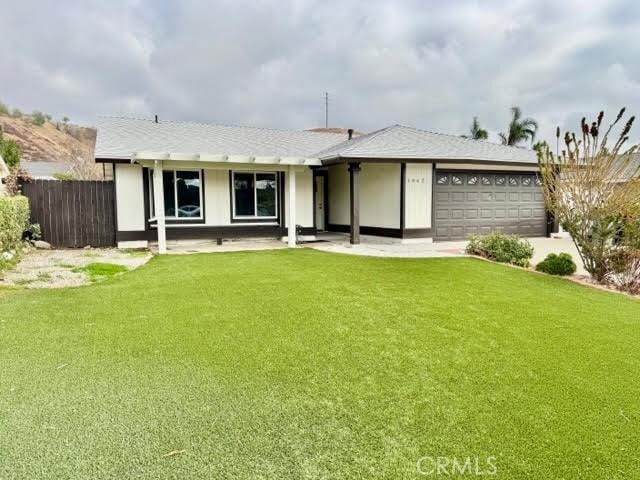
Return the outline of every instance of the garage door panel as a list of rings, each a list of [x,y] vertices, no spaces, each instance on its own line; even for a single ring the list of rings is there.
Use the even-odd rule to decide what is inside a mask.
[[[437,220],[444,220],[449,219],[451,215],[450,210],[446,209],[442,209],[438,208],[437,210],[436,208],[435,216]]]
[[[506,192],[497,192],[492,196],[494,197],[493,200],[497,202],[502,202],[506,201]]]
[[[451,209],[450,211],[451,213],[450,218],[456,220],[460,220],[464,218],[464,211],[461,209]]]
[[[467,172],[437,171],[434,187],[434,231],[436,240],[454,240],[467,238],[469,234],[486,234],[497,231],[527,236],[542,236],[546,234],[546,212],[539,179],[533,174],[521,173]],[[439,180],[446,177],[446,182]]]

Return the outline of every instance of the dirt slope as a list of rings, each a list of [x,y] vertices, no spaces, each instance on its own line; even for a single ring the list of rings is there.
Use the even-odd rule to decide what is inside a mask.
[[[22,149],[22,158],[26,161],[40,161],[72,163],[82,170],[95,170],[94,157],[94,151],[96,135],[96,129],[69,124],[65,125],[57,122],[45,122],[43,126],[34,125],[29,116],[25,116],[21,118],[15,118],[5,115],[0,115],[0,125],[4,132],[5,137],[17,141]]]

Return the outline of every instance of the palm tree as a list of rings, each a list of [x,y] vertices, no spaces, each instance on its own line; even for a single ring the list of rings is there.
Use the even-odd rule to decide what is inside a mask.
[[[512,116],[508,133],[499,133],[503,145],[515,146],[524,141],[530,140],[533,144],[538,127],[537,122],[531,118],[521,118],[522,114],[520,108],[516,106],[511,108]]]
[[[484,129],[481,128],[477,117],[474,116],[472,124],[470,128],[470,136],[463,135],[463,137],[472,139],[477,140],[486,140],[488,137],[488,132]]]

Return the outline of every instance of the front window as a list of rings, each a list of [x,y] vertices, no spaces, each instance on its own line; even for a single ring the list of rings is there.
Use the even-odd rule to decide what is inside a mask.
[[[202,219],[202,207],[201,170],[163,170],[164,205],[165,217],[169,218],[188,219]],[[149,169],[150,197],[150,211],[153,219],[155,216],[155,209],[153,181],[153,171]]]
[[[273,173],[233,172],[233,214],[234,218],[262,218],[266,219],[273,218],[277,218],[277,175]]]

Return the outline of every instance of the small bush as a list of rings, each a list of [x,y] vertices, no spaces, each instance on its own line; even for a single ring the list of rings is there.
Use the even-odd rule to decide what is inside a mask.
[[[78,180],[76,176],[71,173],[65,172],[56,172],[52,174],[53,178],[60,181],[73,181]]]
[[[542,272],[553,275],[564,276],[575,274],[577,267],[570,254],[566,253],[554,254],[556,253],[551,253],[541,262],[536,265],[536,270]]]
[[[32,122],[34,125],[39,126],[43,126],[46,121],[47,120],[45,114],[39,111],[34,111],[31,116]]]
[[[640,249],[625,247],[627,248],[621,248],[613,255],[609,256],[607,267],[608,272],[605,276],[605,281],[619,290],[634,294],[640,294]]]
[[[11,112],[11,117],[16,118],[22,118],[23,114],[22,111],[17,108],[14,108]]]
[[[533,254],[533,248],[529,242],[516,236],[499,233],[493,233],[482,236],[471,235],[465,253],[479,256],[502,263],[506,263],[524,267],[528,267]]]
[[[0,114],[4,115],[8,115],[9,114],[9,110],[7,106],[7,105],[2,102],[0,102]]]
[[[21,158],[22,153],[20,145],[16,142],[12,140],[0,140],[0,155],[9,169],[13,169],[19,166]]]
[[[27,225],[23,234],[23,239],[28,240],[39,240],[42,236],[41,227],[39,223],[33,223],[28,225]]]
[[[8,251],[16,248],[22,240],[23,233],[28,224],[29,218],[29,206],[28,199],[23,196],[4,196],[0,198],[0,252]]]

